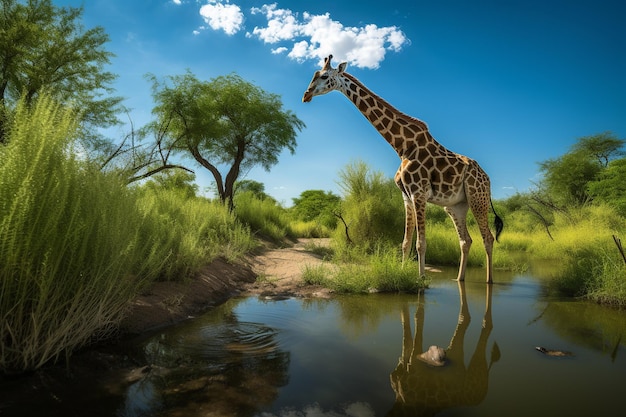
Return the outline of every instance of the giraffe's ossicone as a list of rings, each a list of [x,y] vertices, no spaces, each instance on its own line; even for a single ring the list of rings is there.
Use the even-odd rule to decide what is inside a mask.
[[[400,166],[395,176],[395,181],[402,193],[405,207],[405,231],[403,243],[403,262],[409,256],[414,230],[417,231],[416,249],[418,254],[420,275],[425,275],[425,255],[426,251],[425,224],[426,203],[430,202],[443,207],[453,221],[458,235],[461,249],[461,256],[457,280],[464,280],[468,255],[472,242],[466,223],[467,211],[471,209],[479,228],[486,252],[487,282],[492,283],[492,253],[494,238],[488,226],[488,215],[491,208],[495,215],[496,241],[502,230],[504,224],[493,208],[489,177],[476,161],[446,149],[429,134],[427,123],[403,113],[375,94],[354,77],[345,71],[348,63],[342,62],[336,69],[331,66],[332,54],[326,60],[321,70],[316,71],[302,98],[302,102],[310,102],[313,97],[335,90],[342,92],[357,108],[392,147],[400,158]]]

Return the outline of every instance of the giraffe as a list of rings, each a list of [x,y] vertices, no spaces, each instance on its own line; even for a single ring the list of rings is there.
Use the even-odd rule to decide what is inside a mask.
[[[394,179],[402,193],[405,210],[405,228],[402,246],[403,262],[409,257],[415,229],[417,231],[416,248],[418,255],[420,276],[425,276],[425,256],[426,250],[425,227],[425,211],[427,202],[442,206],[454,223],[459,239],[461,254],[457,280],[464,281],[467,260],[472,241],[466,225],[467,211],[471,209],[479,227],[486,253],[487,283],[492,283],[492,253],[494,238],[487,223],[490,206],[495,215],[496,241],[503,227],[503,222],[495,211],[491,200],[490,181],[488,176],[475,160],[448,150],[433,138],[424,122],[401,112],[366,87],[353,76],[345,71],[347,63],[342,61],[336,69],[331,66],[332,54],[326,58],[321,70],[316,71],[302,99],[305,103],[311,101],[313,97],[335,90],[342,92],[358,109],[392,147],[401,159],[400,165]]]
[[[426,352],[422,353],[423,333],[425,313],[423,303],[418,302],[414,318],[415,326],[414,336],[411,335],[411,325],[409,319],[409,306],[405,305],[401,311],[401,320],[403,333],[401,355],[397,365],[390,375],[390,383],[396,395],[396,401],[387,416],[433,416],[449,408],[456,407],[478,405],[485,399],[488,391],[489,373],[492,365],[500,359],[500,351],[497,343],[493,343],[489,363],[487,359],[487,350],[488,340],[493,329],[491,305],[492,295],[492,286],[486,285],[486,306],[480,334],[468,365],[466,367],[464,349],[465,335],[471,320],[464,282],[458,281],[460,307],[457,325],[448,347],[444,350],[432,345]],[[430,360],[433,352],[437,358]]]

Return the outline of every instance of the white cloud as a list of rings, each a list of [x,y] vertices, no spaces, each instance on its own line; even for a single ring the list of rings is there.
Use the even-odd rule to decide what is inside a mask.
[[[214,30],[222,30],[229,35],[233,35],[239,31],[243,26],[244,16],[239,6],[228,2],[224,3],[219,0],[209,0],[207,4],[201,6],[199,12],[206,24],[210,26]]]
[[[318,60],[320,64],[327,55],[333,54],[337,60],[348,60],[351,65],[363,68],[378,68],[388,50],[396,52],[410,42],[402,31],[397,26],[379,27],[373,23],[360,27],[347,27],[331,18],[329,13],[318,15],[303,12],[301,20],[296,12],[286,9],[279,9],[277,4],[266,5],[259,8],[251,8],[251,14],[263,14],[267,20],[267,25],[263,27],[255,27],[248,37],[256,37],[266,43],[273,44],[282,43],[280,47],[272,49],[272,53],[282,53],[289,50],[288,56],[295,60],[302,61],[310,59]]]
[[[277,3],[250,8],[250,14],[263,16],[267,22],[265,26],[255,26],[252,32],[247,32],[245,37],[258,39],[267,44],[276,45],[271,50],[272,55],[286,53],[289,58],[297,61],[314,60],[323,63],[324,58],[331,54],[338,60],[347,60],[352,66],[377,69],[388,51],[398,52],[406,45],[410,43],[406,36],[397,26],[379,27],[375,24],[354,27],[346,26],[330,17],[329,13],[317,15],[306,12],[300,14],[291,10],[279,8]],[[244,28],[244,16],[241,7],[226,0],[207,0],[199,12],[206,24],[193,31],[196,36],[203,29],[223,30],[227,35],[234,35]],[[177,5],[183,0],[173,0]]]
[[[284,47],[279,47],[271,50],[272,54],[280,54],[285,52],[288,51],[288,48]]]

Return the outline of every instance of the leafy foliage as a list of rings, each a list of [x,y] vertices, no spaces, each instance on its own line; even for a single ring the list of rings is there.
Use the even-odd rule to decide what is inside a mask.
[[[163,171],[151,177],[151,179],[146,182],[145,187],[157,190],[161,189],[168,190],[173,190],[179,192],[182,198],[190,198],[195,197],[198,190],[198,186],[195,182],[195,174],[180,170],[171,170],[169,171]]]
[[[570,151],[560,157],[547,160],[539,164],[543,177],[539,187],[540,192],[548,196],[558,205],[578,205],[588,202],[590,198],[587,185],[596,180],[601,173],[613,158],[622,154],[620,150],[626,141],[619,139],[609,132],[605,132],[600,134],[581,138],[572,146]]]
[[[305,125],[292,111],[284,110],[279,96],[265,91],[235,74],[217,77],[208,82],[201,81],[189,72],[184,75],[168,77],[168,82],[160,82],[152,75],[153,95],[156,105],[153,112],[158,119],[148,127],[155,132],[163,132],[175,148],[189,156],[213,175],[220,199],[231,206],[234,193],[234,185],[242,170],[259,165],[268,171],[278,160],[278,156],[285,148],[294,153],[296,145],[296,135]],[[219,169],[227,166],[227,172],[224,177]]]
[[[341,202],[341,198],[329,191],[317,190],[306,190],[301,193],[299,197],[293,199],[294,204],[291,211],[295,218],[307,222],[317,221],[326,227],[333,229],[337,226],[337,219],[335,215]]]
[[[599,174],[595,180],[587,184],[588,192],[591,197],[596,201],[614,206],[622,216],[626,216],[626,158],[610,161],[606,169]]]
[[[113,90],[109,85],[115,80],[115,75],[103,69],[109,64],[112,54],[103,48],[109,39],[101,26],[85,30],[80,23],[83,8],[55,7],[50,0],[31,0],[25,3],[17,0],[3,0],[0,4],[0,106],[0,143],[5,141],[4,126],[17,101],[23,95],[27,103],[31,103],[44,90],[59,102],[72,103],[81,111],[80,118],[86,125],[99,126],[108,126],[116,123],[121,98],[110,96]]]

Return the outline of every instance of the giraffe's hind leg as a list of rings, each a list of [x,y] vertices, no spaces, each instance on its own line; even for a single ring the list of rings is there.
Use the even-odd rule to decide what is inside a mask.
[[[483,242],[486,254],[486,283],[493,283],[492,253],[493,249],[494,237],[491,232],[488,222],[489,202],[489,191],[485,192],[481,192],[479,196],[475,196],[470,199],[470,207],[479,228]]]
[[[472,244],[472,240],[467,228],[466,219],[469,207],[468,202],[464,201],[452,206],[444,207],[445,210],[452,220],[455,226],[458,235],[461,252],[461,256],[457,278],[457,281],[463,281],[465,277],[466,266],[469,253]]]
[[[466,195],[471,209],[480,231],[486,254],[486,268],[487,272],[486,283],[493,283],[492,262],[492,254],[494,238],[489,228],[488,219],[488,215],[490,207],[491,197],[490,181],[487,175],[474,160],[473,165],[468,172],[465,182]]]
[[[494,238],[489,228],[488,221],[488,208],[483,205],[476,205],[472,204],[472,211],[480,230],[486,254],[486,283],[493,283],[492,260],[492,255]]]

